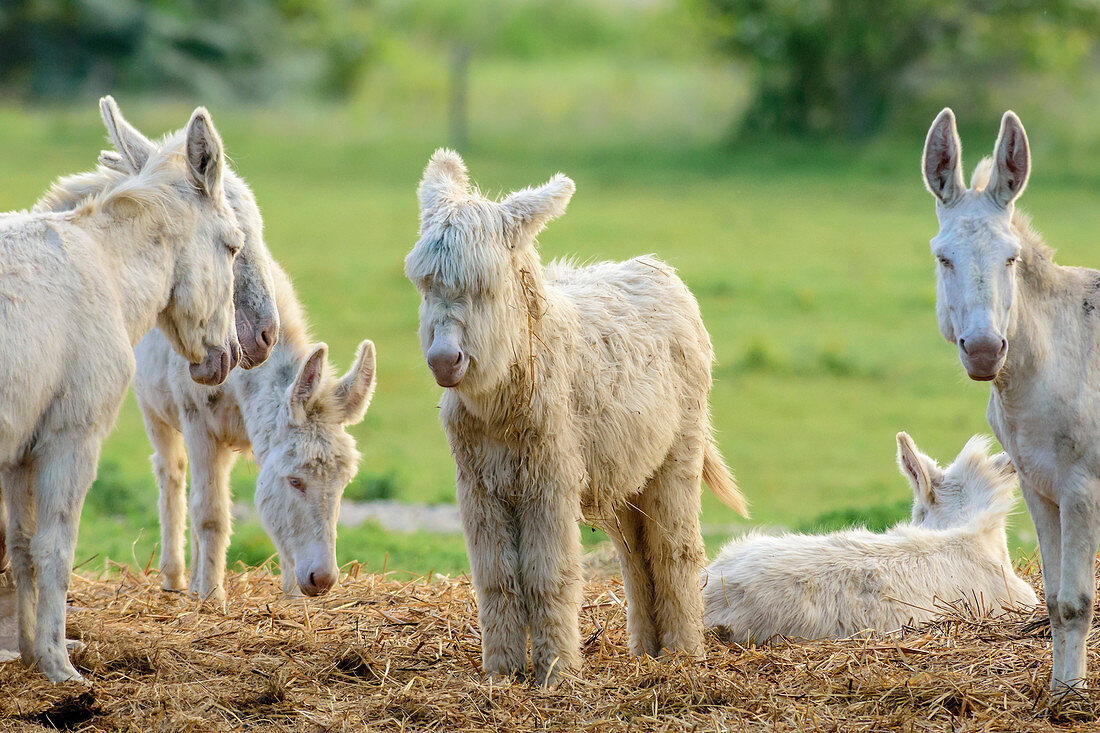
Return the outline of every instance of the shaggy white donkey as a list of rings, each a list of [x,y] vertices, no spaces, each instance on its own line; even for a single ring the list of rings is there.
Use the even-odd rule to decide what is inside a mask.
[[[908,624],[932,619],[943,604],[962,599],[982,610],[1039,603],[1031,587],[1015,575],[1006,544],[1005,521],[1014,504],[1015,473],[1007,453],[989,457],[989,439],[975,435],[945,471],[931,458],[919,452],[907,434],[898,433],[898,465],[915,491],[911,520],[879,535],[861,528],[820,535],[749,536],[729,543],[704,573],[705,622],[727,640],[739,643],[766,643],[778,637],[807,639],[847,637],[865,630],[892,631]]]
[[[237,347],[233,330],[232,267],[242,236],[222,190],[223,147],[207,112],[200,107],[166,150],[149,158],[137,174],[125,177],[64,213],[16,213],[0,217],[0,351],[10,356],[0,361],[0,479],[7,516],[7,541],[16,585],[20,651],[24,663],[37,666],[51,681],[81,680],[65,649],[65,601],[83,499],[95,476],[101,443],[113,424],[134,371],[133,346],[156,322],[169,338],[173,347],[208,379],[225,378]],[[117,143],[125,143],[126,129],[112,99],[100,102],[104,120]]]
[[[431,157],[419,189],[421,216],[420,238],[406,259],[406,274],[421,292],[420,338],[427,361],[444,392],[440,413],[457,465],[458,500],[479,606],[484,668],[490,676],[525,675],[529,638],[535,680],[548,684],[579,665],[578,619],[581,597],[579,519],[604,527],[617,545],[626,587],[631,652],[657,655],[665,648],[699,654],[702,649],[702,607],[697,575],[705,559],[698,521],[701,476],[721,499],[745,515],[745,504],[712,441],[708,405],[713,354],[695,299],[669,266],[651,257],[580,267],[558,261],[543,268],[533,240],[546,223],[564,212],[575,184],[560,173],[541,187],[521,190],[496,203],[472,189],[464,163],[456,153],[440,149]]]
[[[986,419],[1019,471],[1021,491],[1038,533],[1046,601],[1052,629],[1053,661],[1050,689],[1058,695],[1085,688],[1087,641],[1095,602],[1095,559],[1100,532],[1100,367],[1100,271],[1059,265],[1025,216],[1013,208],[1024,189],[1031,169],[1027,135],[1015,113],[1005,112],[992,159],[978,164],[968,190],[963,182],[961,148],[952,111],[944,109],[928,132],[923,161],[924,182],[935,197],[939,231],[930,243],[937,262],[937,312],[942,335],[957,348],[960,359],[972,379],[993,382]]]

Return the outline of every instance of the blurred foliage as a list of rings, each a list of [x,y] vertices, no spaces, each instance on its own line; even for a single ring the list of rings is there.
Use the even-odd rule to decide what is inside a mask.
[[[1100,3],[1090,0],[802,0],[690,0],[703,8],[706,20],[724,50],[749,63],[756,72],[755,97],[743,123],[743,133],[776,132],[793,135],[839,133],[853,139],[866,137],[879,130],[902,103],[923,89],[951,84],[955,95],[982,100],[985,83],[1017,71],[1055,69],[1064,74],[1082,67],[1100,32]]]
[[[797,527],[798,532],[813,534],[825,533],[849,529],[853,527],[862,527],[874,532],[883,532],[901,522],[911,520],[912,500],[906,499],[893,503],[847,508],[826,512]]]
[[[75,94],[95,95],[120,90],[166,93],[198,93],[249,100],[266,99],[291,91],[308,90],[331,96],[345,96],[354,87],[370,55],[370,8],[354,0],[237,0],[231,3],[214,0],[6,0],[0,4],[0,82],[10,91],[31,99],[68,98]]]
[[[157,491],[150,477],[145,481],[130,478],[117,460],[105,459],[100,462],[95,480],[86,495],[85,504],[89,511],[99,516],[108,517],[140,517],[155,516]]]
[[[368,501],[387,500],[396,498],[398,481],[396,471],[390,471],[383,473],[361,473],[345,488],[344,498],[356,501]]]

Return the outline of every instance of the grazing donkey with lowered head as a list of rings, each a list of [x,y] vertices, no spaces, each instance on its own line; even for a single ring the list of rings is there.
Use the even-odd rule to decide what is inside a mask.
[[[1085,688],[1087,640],[1095,601],[1095,560],[1100,530],[1100,365],[1095,357],[1100,347],[1100,271],[1058,265],[1027,217],[1015,209],[1015,202],[1026,186],[1030,170],[1029,144],[1024,128],[1014,112],[1005,112],[992,159],[984,159],[975,169],[969,190],[964,185],[960,143],[952,110],[944,109],[931,126],[925,145],[922,170],[926,187],[935,197],[940,230],[930,243],[937,262],[937,310],[941,334],[958,349],[959,358],[971,379],[993,382],[986,418],[1018,470],[1022,494],[1037,531],[1053,649],[1051,690],[1058,695]]]
[[[946,470],[917,449],[906,433],[898,433],[898,466],[914,488],[912,519],[878,535],[861,528],[820,535],[749,536],[729,543],[704,573],[705,622],[730,642],[764,644],[779,637],[808,639],[848,637],[865,630],[893,631],[909,623],[931,620],[937,613],[937,604],[962,599],[982,610],[1039,603],[1031,587],[1015,574],[1007,548],[1005,521],[1014,504],[1015,473],[1008,454],[989,456],[989,439],[975,435]]]
[[[274,264],[281,333],[266,363],[248,372],[236,370],[222,386],[212,388],[196,385],[186,378],[184,366],[159,332],[150,332],[135,348],[139,368],[133,385],[154,452],[152,459],[159,489],[162,548],[160,565],[165,589],[184,588],[185,472],[191,459],[190,511],[192,527],[190,591],[221,604],[225,601],[224,576],[231,524],[230,471],[239,451],[251,450],[260,469],[255,492],[256,512],[280,555],[284,591],[291,592],[296,586],[311,597],[328,591],[337,581],[336,526],[342,493],[357,471],[359,455],[345,427],[362,421],[375,388],[375,353],[372,341],[362,341],[352,368],[339,380],[328,374],[326,345],[311,344],[304,316],[287,276]]]
[[[421,293],[420,339],[429,367],[444,391],[440,415],[456,461],[458,500],[478,600],[484,668],[491,677],[526,674],[528,633],[535,680],[548,684],[578,666],[581,592],[579,519],[603,527],[615,542],[625,580],[631,652],[656,656],[664,648],[698,654],[702,651],[702,607],[697,575],[705,559],[698,518],[701,478],[728,504],[746,515],[745,503],[712,441],[708,402],[713,352],[694,297],[669,266],[651,257],[579,267],[561,261],[542,266],[534,238],[550,219],[563,214],[575,184],[561,173],[541,187],[521,190],[498,202],[485,198],[471,186],[464,163],[456,153],[441,149],[432,156],[420,185],[421,236],[405,260],[406,275]]]
[[[65,601],[83,498],[95,475],[101,443],[113,424],[134,371],[133,345],[157,323],[176,350],[206,378],[224,377],[237,349],[233,326],[232,267],[242,237],[222,189],[223,147],[206,110],[199,108],[169,146],[147,160],[138,174],[121,177],[65,212],[12,213],[0,219],[0,331],[10,358],[0,361],[0,478],[7,517],[7,542],[16,586],[20,652],[25,663],[36,666],[52,681],[81,680],[65,649]],[[114,136],[124,136],[115,102],[107,97],[101,103],[102,116]]]

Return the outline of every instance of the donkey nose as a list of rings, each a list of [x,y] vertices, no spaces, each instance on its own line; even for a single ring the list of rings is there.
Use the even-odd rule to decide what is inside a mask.
[[[438,384],[445,387],[454,387],[461,381],[464,375],[468,361],[467,356],[460,348],[438,347],[434,345],[429,350],[426,357],[429,366]]]
[[[982,355],[991,355],[995,357],[999,357],[1003,355],[1007,348],[1007,340],[1001,337],[999,341],[995,338],[983,338],[979,337],[968,340],[960,338],[959,345],[963,352],[969,356]]]
[[[302,589],[307,595],[312,596],[322,595],[330,590],[335,584],[336,578],[334,573],[328,571],[316,572],[310,572],[309,581]]]
[[[275,327],[272,325],[268,325],[261,329],[257,337],[257,341],[261,348],[269,349],[274,346],[276,339]]]

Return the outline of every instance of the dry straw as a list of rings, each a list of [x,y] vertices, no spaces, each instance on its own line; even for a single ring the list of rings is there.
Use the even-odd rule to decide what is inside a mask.
[[[636,659],[627,653],[622,584],[615,578],[594,579],[587,584],[583,614],[584,661],[580,676],[548,691],[523,684],[485,684],[479,672],[480,654],[475,602],[468,578],[399,579],[362,573],[353,565],[338,590],[320,599],[286,599],[268,569],[251,569],[227,577],[228,610],[225,614],[188,596],[160,591],[158,575],[118,568],[104,578],[73,577],[69,633],[88,644],[73,660],[94,685],[89,692],[72,684],[55,686],[16,663],[0,665],[0,730],[41,730],[41,724],[83,731],[215,731],[226,730],[347,731],[565,730],[576,731],[804,730],[868,731],[1096,729],[1097,697],[1089,696],[1051,712],[1046,688],[1050,667],[1049,635],[1040,608],[979,617],[963,606],[948,609],[942,620],[897,634],[833,642],[785,643],[769,648],[744,648],[709,639],[705,658]],[[1100,671],[1092,642],[1090,669]]]

